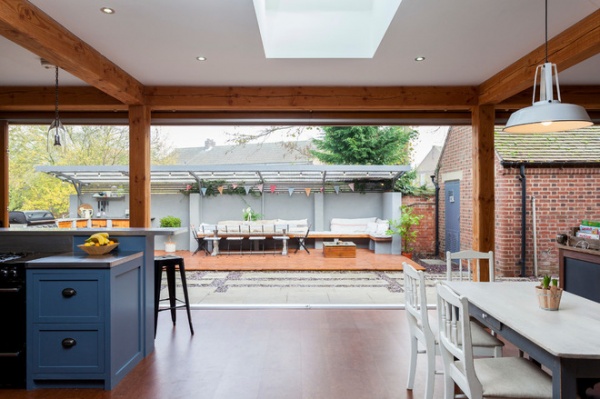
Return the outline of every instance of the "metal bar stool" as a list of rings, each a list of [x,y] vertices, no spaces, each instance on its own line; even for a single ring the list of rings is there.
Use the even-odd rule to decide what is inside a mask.
[[[185,269],[183,257],[166,255],[167,256],[159,256],[154,258],[155,270],[155,337],[157,328],[158,312],[166,310],[170,310],[173,325],[176,325],[176,309],[182,307],[186,308],[190,330],[193,336],[194,332],[191,316],[190,305],[185,274]],[[184,301],[176,298],[175,273],[176,266],[178,267],[182,284],[184,297]],[[167,276],[168,298],[160,299],[160,292],[163,269]],[[161,309],[158,308],[161,301],[169,301],[169,307]],[[178,301],[182,304],[177,304]]]

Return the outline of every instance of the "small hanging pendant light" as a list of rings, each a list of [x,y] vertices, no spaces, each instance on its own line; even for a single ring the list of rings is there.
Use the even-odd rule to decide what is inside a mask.
[[[548,0],[545,0],[545,63],[537,66],[534,79],[532,106],[527,107],[512,113],[503,131],[510,133],[544,133],[574,130],[594,125],[584,108],[578,105],[561,102],[557,68],[555,64],[548,62]],[[540,76],[540,95],[539,102],[535,100],[538,72]],[[553,86],[556,85],[556,93],[557,97],[555,100]]]
[[[48,138],[47,142],[49,152],[50,150],[50,144],[51,138],[53,141],[53,146],[62,146],[66,132],[65,128],[59,118],[59,87],[58,72],[59,70],[58,66],[55,66],[55,117],[50,126],[48,130]]]

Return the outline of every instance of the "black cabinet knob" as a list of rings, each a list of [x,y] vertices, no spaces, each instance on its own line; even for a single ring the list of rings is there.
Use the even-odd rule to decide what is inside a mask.
[[[66,338],[62,340],[62,346],[67,349],[74,347],[77,343],[75,339],[71,338]]]
[[[62,293],[63,297],[68,298],[75,296],[77,293],[77,291],[75,289],[71,288],[66,288],[62,290]]]

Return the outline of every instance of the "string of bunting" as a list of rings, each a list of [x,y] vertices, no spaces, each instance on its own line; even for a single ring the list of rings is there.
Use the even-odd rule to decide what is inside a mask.
[[[228,185],[221,185],[216,188],[221,196],[224,192],[228,187]],[[277,185],[272,184],[268,187],[271,194],[275,194],[277,190]],[[246,194],[249,194],[254,187],[250,185],[243,185]],[[256,189],[262,194],[264,190],[264,184],[257,184]],[[287,190],[289,195],[292,196],[297,189],[293,187],[288,187]],[[303,188],[304,192],[308,198],[312,192],[312,188]],[[341,191],[341,187],[338,184],[332,187],[337,195]],[[208,187],[201,187],[200,190],[203,196],[206,196]],[[348,183],[348,187],[353,193],[355,190],[355,183]],[[230,187],[234,190],[241,186],[237,184],[231,184]],[[321,186],[318,191],[322,194],[325,188]]]

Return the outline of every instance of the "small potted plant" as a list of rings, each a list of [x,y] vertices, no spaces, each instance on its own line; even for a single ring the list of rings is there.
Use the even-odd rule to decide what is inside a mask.
[[[417,238],[418,232],[415,227],[419,225],[423,215],[415,214],[413,208],[404,204],[400,209],[401,213],[400,217],[394,220],[389,220],[390,228],[386,232],[386,234],[391,235],[397,234],[401,237],[402,249],[402,255],[412,260],[412,256],[414,249],[414,244]]]
[[[177,217],[171,216],[166,216],[160,219],[160,228],[174,228],[181,227],[181,219]],[[172,240],[172,236],[170,235],[165,243],[165,252],[176,252],[176,244]]]
[[[558,310],[563,289],[558,287],[558,279],[553,279],[548,275],[544,275],[541,281],[540,285],[535,287],[539,305],[540,308],[546,310],[551,310],[553,311]]]

